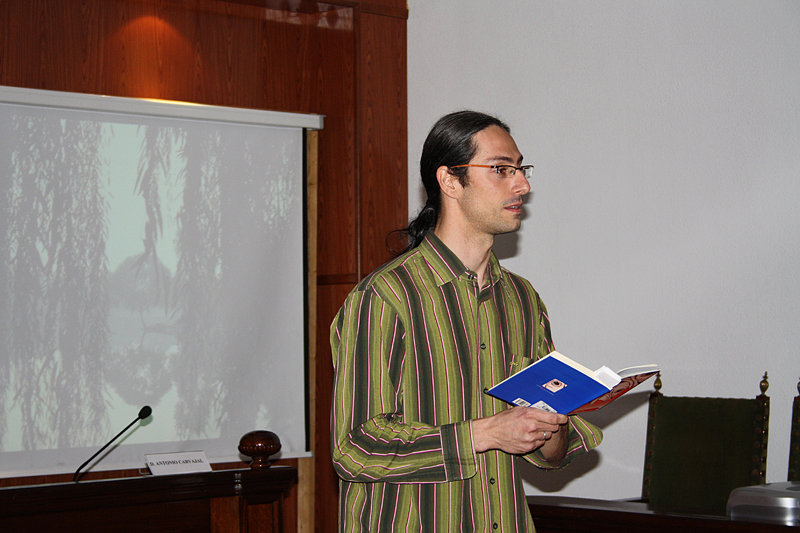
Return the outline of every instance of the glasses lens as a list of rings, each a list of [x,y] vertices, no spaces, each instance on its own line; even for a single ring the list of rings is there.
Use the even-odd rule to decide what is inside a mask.
[[[509,178],[513,176],[516,170],[516,168],[512,166],[508,165],[497,165],[495,168],[498,174],[499,174],[504,178]]]
[[[530,179],[532,176],[533,170],[533,166],[531,165],[527,165],[520,168],[523,172],[526,179]]]

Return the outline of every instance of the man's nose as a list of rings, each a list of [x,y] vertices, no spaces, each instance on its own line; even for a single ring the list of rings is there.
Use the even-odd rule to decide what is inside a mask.
[[[520,195],[524,195],[531,191],[531,186],[529,180],[525,176],[525,172],[519,169],[515,171],[513,179],[514,192]]]

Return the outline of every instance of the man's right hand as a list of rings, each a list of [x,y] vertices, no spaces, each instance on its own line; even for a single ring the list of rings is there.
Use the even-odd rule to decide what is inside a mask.
[[[472,428],[475,451],[480,452],[496,449],[512,454],[524,454],[540,448],[549,440],[555,436],[557,440],[563,441],[567,430],[566,425],[569,419],[566,415],[551,413],[537,408],[516,406],[492,416],[472,421]]]

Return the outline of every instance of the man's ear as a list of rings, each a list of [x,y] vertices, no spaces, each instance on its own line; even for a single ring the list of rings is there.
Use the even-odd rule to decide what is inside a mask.
[[[443,195],[450,197],[456,197],[462,188],[458,177],[452,174],[448,166],[443,165],[438,168],[436,172],[436,177]]]

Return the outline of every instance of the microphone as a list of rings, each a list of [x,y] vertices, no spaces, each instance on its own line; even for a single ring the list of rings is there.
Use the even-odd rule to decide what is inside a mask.
[[[79,474],[82,469],[116,440],[132,426],[140,420],[146,419],[151,415],[152,411],[151,406],[143,406],[140,410],[136,418],[114,437],[86,461],[78,467],[73,476],[73,482],[77,482],[79,479]]]

